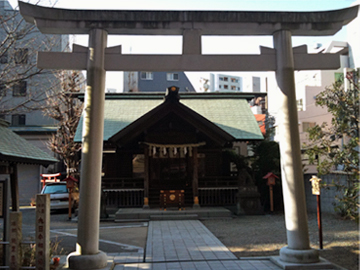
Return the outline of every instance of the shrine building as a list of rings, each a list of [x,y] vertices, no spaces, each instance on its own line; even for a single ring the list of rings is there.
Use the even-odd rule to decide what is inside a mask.
[[[239,183],[237,175],[231,168],[231,161],[227,153],[233,149],[236,143],[236,153],[247,155],[247,142],[255,140],[262,140],[263,136],[247,101],[255,97],[252,93],[188,93],[178,94],[179,88],[175,87],[169,87],[165,96],[159,93],[155,94],[133,93],[107,95],[105,102],[104,137],[102,175],[102,188],[106,195],[106,206],[118,208],[127,207],[189,207],[235,205],[239,187],[247,183]],[[83,122],[81,118],[76,135],[75,140],[81,143]]]

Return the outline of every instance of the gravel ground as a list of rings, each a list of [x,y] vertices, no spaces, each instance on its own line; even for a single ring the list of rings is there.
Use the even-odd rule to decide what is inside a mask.
[[[273,215],[249,216],[237,216],[230,220],[209,220],[203,221],[204,225],[217,237],[238,257],[279,256],[279,249],[286,246],[286,234],[284,218],[284,214],[271,214]],[[359,226],[353,221],[343,220],[334,215],[327,214],[322,216],[323,238],[323,248],[320,252],[320,256],[332,262],[349,270],[359,270]],[[316,214],[311,214],[308,218],[310,242],[311,247],[315,249],[319,249],[319,238],[317,220]]]

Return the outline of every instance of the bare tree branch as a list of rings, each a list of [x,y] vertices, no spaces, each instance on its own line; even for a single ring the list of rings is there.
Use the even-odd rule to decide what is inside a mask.
[[[44,35],[39,32],[36,27],[25,22],[17,10],[0,9],[0,115],[24,113],[41,109],[45,106],[46,92],[60,86],[57,82],[57,74],[58,72],[40,69],[36,68],[36,57],[37,51],[56,50],[61,50],[63,45],[62,42],[63,37],[56,35]],[[22,95],[19,95],[13,92],[20,87],[24,87]]]
[[[58,128],[57,133],[52,136],[48,143],[48,148],[60,156],[67,168],[67,175],[70,176],[78,177],[79,160],[77,154],[81,149],[81,143],[74,142],[75,133],[79,122],[83,107],[83,104],[72,94],[80,92],[84,85],[84,79],[81,73],[74,71],[70,72],[64,71],[59,75],[62,87],[62,91],[53,93],[49,92],[46,101],[47,106],[44,110],[44,114],[58,121]]]

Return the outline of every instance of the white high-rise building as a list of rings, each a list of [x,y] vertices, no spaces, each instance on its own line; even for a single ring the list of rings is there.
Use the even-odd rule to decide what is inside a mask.
[[[242,76],[238,76],[227,74],[218,74],[210,73],[210,77],[209,86],[210,92],[262,92],[261,85],[262,87],[261,79],[260,77],[248,75]]]
[[[229,75],[221,74],[215,74],[211,73],[210,76],[210,91],[213,92],[243,92],[243,86],[242,82],[243,82],[241,77]]]

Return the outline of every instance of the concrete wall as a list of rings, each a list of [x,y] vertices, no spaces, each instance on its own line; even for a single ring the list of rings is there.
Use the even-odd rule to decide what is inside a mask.
[[[335,214],[334,205],[337,202],[335,198],[337,195],[341,195],[341,192],[336,191],[335,186],[330,188],[322,188],[320,198],[321,196],[321,209],[323,213],[328,213]],[[312,195],[312,189],[310,180],[312,177],[311,173],[304,175],[305,187],[307,210],[310,213],[317,213],[317,206],[316,195]],[[342,183],[346,183],[346,175],[342,174],[331,174],[329,175],[325,175],[320,178],[322,179],[321,183],[331,184],[334,180],[335,182],[339,181]]]

